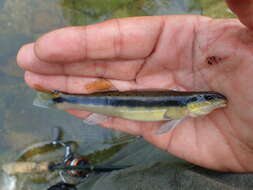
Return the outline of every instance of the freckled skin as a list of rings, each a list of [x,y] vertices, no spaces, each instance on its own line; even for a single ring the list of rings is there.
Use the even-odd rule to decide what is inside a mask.
[[[252,106],[253,98],[252,78],[253,68],[252,46],[253,42],[253,12],[250,0],[241,1],[233,0],[228,0],[231,6],[248,29],[236,19],[226,19],[214,20],[206,17],[194,16],[175,16],[130,18],[114,20],[86,27],[74,27],[58,30],[43,36],[36,43],[24,46],[20,51],[17,57],[19,65],[26,70],[25,79],[28,85],[33,88],[36,83],[47,89],[56,90],[72,93],[84,93],[84,85],[89,83],[95,79],[104,78],[110,81],[116,89],[121,91],[147,89],[167,89],[181,87],[187,90],[212,90],[224,94],[228,99],[228,107],[214,111],[209,115],[183,121],[173,131],[157,137],[154,133],[162,123],[158,122],[145,123],[114,118],[101,123],[102,126],[141,136],[158,147],[168,151],[177,156],[201,166],[222,171],[247,172],[253,172],[253,144],[252,140],[253,132]],[[223,60],[218,64],[212,65],[207,64],[205,59],[209,56],[217,56]],[[87,117],[90,113],[74,110],[67,110],[73,115],[83,118]],[[116,67],[117,63],[123,67]]]
[[[219,57],[211,56],[212,57],[207,57],[206,60],[207,64],[211,65],[216,64],[218,64],[223,60]]]

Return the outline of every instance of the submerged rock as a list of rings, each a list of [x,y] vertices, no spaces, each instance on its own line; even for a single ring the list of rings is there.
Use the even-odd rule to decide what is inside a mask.
[[[10,77],[17,77],[21,79],[22,81],[24,73],[24,70],[21,69],[21,68],[17,66],[16,61],[16,56],[11,56],[13,57],[8,58],[7,62],[4,64],[3,62],[0,66],[0,71],[1,71],[6,74]]]
[[[215,0],[200,0],[201,5],[203,12],[202,10],[202,14],[205,16],[208,16],[214,18],[236,18],[236,15],[232,13],[228,7],[228,6],[225,1]]]
[[[179,14],[184,14],[188,13],[193,14],[200,14],[201,10],[198,0],[192,0],[188,1],[184,0],[117,0],[119,1],[111,0],[83,0],[75,1],[63,0],[61,4],[63,8],[64,14],[65,19],[69,21],[73,25],[84,25],[102,21],[107,19],[114,18],[136,16],[156,15]]]
[[[0,190],[18,190],[16,189],[17,185],[17,178],[14,176],[10,176],[4,173],[2,173],[0,177]]]
[[[35,33],[42,33],[47,31],[64,25],[61,15],[61,9],[58,5],[58,1],[43,0],[45,1],[33,0],[21,0],[23,1],[15,0],[6,0],[6,1],[2,9],[2,15],[8,18],[8,27],[12,28],[12,32],[16,32],[21,33],[28,35],[32,35]]]

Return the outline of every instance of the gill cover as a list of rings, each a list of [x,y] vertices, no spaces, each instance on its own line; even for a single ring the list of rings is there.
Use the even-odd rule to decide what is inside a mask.
[[[187,107],[190,116],[194,117],[202,115],[205,115],[211,112],[216,109],[223,107],[224,107],[227,105],[227,101],[226,97],[221,94],[217,93],[214,93],[210,92],[211,93],[198,94],[190,97],[187,103]]]

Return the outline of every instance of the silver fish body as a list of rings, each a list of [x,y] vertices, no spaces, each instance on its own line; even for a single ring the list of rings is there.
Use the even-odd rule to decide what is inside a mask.
[[[125,119],[143,121],[177,120],[188,116],[195,117],[202,115],[205,115],[216,109],[227,105],[227,101],[226,97],[219,93],[215,92],[196,92],[162,91],[130,91],[124,92],[113,91],[109,92],[104,92],[82,95],[77,95],[62,93],[40,93],[34,103],[35,105],[43,107],[54,107],[60,109],[74,109],[83,110],[108,116],[117,117]]]

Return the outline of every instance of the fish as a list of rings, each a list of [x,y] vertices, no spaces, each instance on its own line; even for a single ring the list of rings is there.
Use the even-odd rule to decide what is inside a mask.
[[[101,117],[94,117],[94,115],[90,117],[91,123],[94,121],[95,123],[101,120],[105,120],[111,117],[116,117],[124,119],[147,122],[154,121],[170,121],[162,127],[161,134],[173,128],[182,120],[189,117],[196,117],[206,115],[219,108],[227,106],[227,98],[223,95],[217,92],[177,91],[169,91],[116,91],[98,92],[90,94],[69,94],[57,91],[49,93],[42,92],[38,92],[37,98],[34,100],[33,104],[40,107],[48,108],[52,107],[63,110],[72,109],[83,110],[94,113]]]

